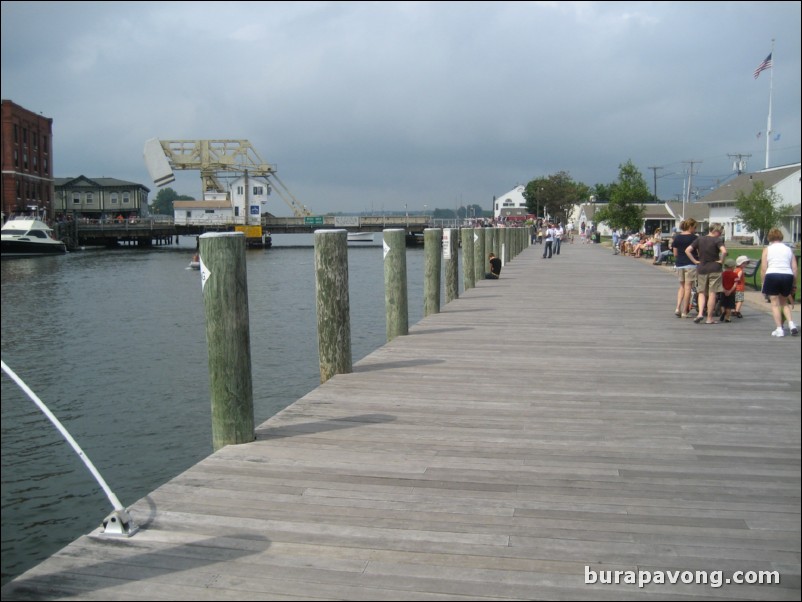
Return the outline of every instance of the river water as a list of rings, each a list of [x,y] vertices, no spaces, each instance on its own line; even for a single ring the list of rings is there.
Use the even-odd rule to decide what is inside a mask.
[[[176,246],[153,248],[89,249],[60,257],[2,259],[2,358],[65,425],[124,505],[129,505],[211,453],[210,399],[203,302],[199,272],[187,269],[196,241],[186,237]],[[99,525],[112,509],[103,491],[55,428],[9,377],[2,375],[2,584]],[[319,385],[313,235],[276,235],[272,250],[247,250],[248,291],[255,422],[259,424]],[[349,244],[349,290],[353,362],[357,361],[385,343],[383,251],[379,232],[373,244]],[[423,249],[407,249],[409,320],[414,325],[423,315]]]

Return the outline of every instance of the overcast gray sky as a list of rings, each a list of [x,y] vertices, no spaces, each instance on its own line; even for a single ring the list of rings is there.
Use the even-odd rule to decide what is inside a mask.
[[[589,185],[616,181],[619,165],[631,159],[652,187],[654,166],[658,166],[657,193],[668,200],[681,192],[689,160],[694,160],[694,185],[702,193],[732,175],[732,154],[747,154],[749,171],[765,167],[771,69],[752,76],[774,45],[773,102],[770,166],[800,162],[800,64],[800,2],[202,2],[3,2],[2,7],[2,97],[53,119],[54,176],[118,177],[144,184],[157,194],[141,156],[146,139],[248,139],[299,200],[315,212],[449,208],[476,202],[490,210],[492,198],[532,179],[562,171]],[[183,171],[171,186],[183,194],[200,197],[200,174]],[[290,210],[276,197],[272,213],[290,216]]]

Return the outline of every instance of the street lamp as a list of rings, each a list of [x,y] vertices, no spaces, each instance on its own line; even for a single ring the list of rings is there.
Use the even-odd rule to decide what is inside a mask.
[[[542,200],[542,196],[544,189],[545,188],[540,187],[538,193],[536,201],[536,219],[541,218],[540,214],[539,216],[540,210],[539,206]]]

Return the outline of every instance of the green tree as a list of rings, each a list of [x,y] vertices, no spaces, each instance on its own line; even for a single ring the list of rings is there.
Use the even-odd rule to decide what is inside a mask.
[[[488,214],[479,204],[471,204],[466,207],[462,206],[457,209],[457,214],[460,219],[471,219],[492,216],[492,211]]]
[[[584,184],[574,181],[567,172],[561,171],[554,174],[532,180],[526,185],[523,195],[527,202],[527,210],[539,217],[547,216],[555,220],[565,223],[576,205],[587,199],[590,193],[590,188]]]
[[[591,193],[595,198],[595,202],[605,204],[610,202],[611,196],[611,185],[597,184],[592,188]]]
[[[644,207],[643,203],[651,197],[648,186],[642,174],[629,159],[625,164],[619,166],[619,176],[618,181],[609,185],[609,202],[594,213],[597,222],[607,224],[613,228],[622,228],[639,231],[643,222]]]
[[[153,202],[150,206],[150,211],[152,214],[173,215],[174,213],[173,202],[177,200],[193,200],[192,197],[184,195],[179,195],[176,191],[169,187],[159,190]]]
[[[456,214],[453,209],[446,209],[436,208],[432,214],[432,218],[437,219],[456,219]]]
[[[737,212],[737,218],[746,226],[749,231],[756,232],[762,244],[766,244],[766,239],[768,232],[771,228],[780,226],[784,217],[790,213],[791,205],[779,205],[780,197],[773,188],[766,188],[765,182],[755,181],[749,194],[739,191],[736,195],[735,205]]]

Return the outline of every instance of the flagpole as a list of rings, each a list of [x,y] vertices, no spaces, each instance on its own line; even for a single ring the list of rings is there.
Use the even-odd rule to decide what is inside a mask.
[[[771,123],[772,119],[772,108],[773,86],[773,77],[775,61],[774,52],[774,39],[772,39],[772,49],[770,54],[771,58],[770,79],[770,84],[769,107],[767,125],[766,148],[766,153],[765,168],[768,169],[770,162],[770,142],[772,135],[772,127]]]

